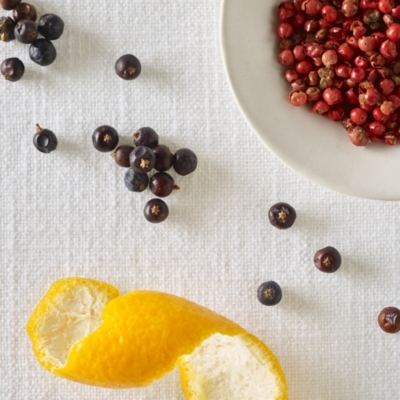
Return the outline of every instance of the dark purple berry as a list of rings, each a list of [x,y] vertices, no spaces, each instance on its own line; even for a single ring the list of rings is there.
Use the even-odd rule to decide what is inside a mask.
[[[150,189],[153,194],[159,197],[167,197],[171,194],[173,190],[179,190],[178,186],[174,184],[174,180],[168,173],[164,172],[158,172],[151,177],[150,182]]]
[[[118,144],[119,138],[117,131],[111,126],[104,125],[97,128],[93,133],[92,137],[92,141],[94,146],[98,151],[105,152],[109,152],[115,149]]]
[[[27,20],[36,21],[37,17],[37,13],[36,9],[33,5],[26,3],[21,3],[15,7],[12,14],[13,15],[13,19],[17,22],[23,20]]]
[[[12,18],[8,17],[1,17],[0,20],[0,40],[7,42],[14,40],[15,40],[14,30],[16,25],[16,23]]]
[[[341,264],[341,256],[337,249],[329,246],[325,248],[318,251],[317,252],[314,257],[314,261],[315,265],[320,271],[328,273],[332,273],[336,271],[340,268]]]
[[[158,171],[163,172],[167,171],[172,168],[173,162],[173,155],[169,148],[170,147],[168,147],[164,145],[157,145],[157,146],[153,148],[153,150],[156,156],[156,160],[155,169]]]
[[[28,20],[20,20],[16,25],[14,31],[15,38],[20,42],[25,44],[29,44],[34,42],[37,39],[38,35],[38,30],[37,25],[34,21]]]
[[[272,306],[276,305],[281,301],[282,297],[282,291],[280,287],[277,283],[273,281],[269,281],[264,283],[260,285],[257,292],[258,300],[264,305],[268,306]]]
[[[158,223],[162,222],[166,220],[169,214],[169,210],[167,205],[163,200],[159,199],[153,199],[148,202],[145,207],[144,212],[145,217],[149,222],[154,223]]]
[[[53,63],[57,56],[57,52],[53,44],[49,40],[43,39],[36,39],[31,45],[29,49],[29,53],[31,60],[39,65],[43,66],[47,66]]]
[[[57,149],[58,141],[56,135],[51,131],[47,129],[43,129],[38,125],[36,125],[36,133],[33,138],[33,143],[36,149],[43,153],[48,154]]]
[[[271,224],[275,227],[279,229],[287,229],[291,227],[294,223],[296,219],[296,213],[293,207],[286,203],[278,203],[270,208],[269,213],[269,220]]]
[[[121,57],[116,61],[115,66],[115,71],[117,75],[121,78],[125,80],[134,80],[140,75],[141,71],[141,64],[139,60],[134,55],[128,54]]]
[[[5,10],[11,10],[17,6],[19,3],[20,5],[21,0],[0,0],[0,7],[4,9]]]
[[[194,152],[189,149],[184,148],[177,151],[174,156],[173,161],[173,166],[175,171],[180,175],[185,176],[195,171],[197,167],[198,162],[197,157]]]
[[[42,36],[49,40],[55,40],[59,38],[63,34],[64,28],[64,23],[62,19],[58,16],[54,14],[46,14],[41,17],[39,21],[38,26],[39,31]]]
[[[139,173],[145,173],[149,172],[153,169],[155,165],[156,159],[154,152],[150,148],[143,146],[138,146],[131,152],[130,157],[130,165],[133,170]]]
[[[10,58],[3,61],[0,68],[1,72],[1,73],[5,79],[11,82],[15,82],[20,80],[23,76],[25,71],[25,68],[23,62],[17,58]]]
[[[124,180],[125,184],[128,189],[129,190],[135,192],[141,192],[145,190],[148,186],[149,184],[149,178],[147,174],[143,174],[133,171],[131,168],[126,172]]]
[[[130,166],[130,161],[129,156],[130,158],[130,154],[134,149],[134,147],[129,145],[121,145],[123,146],[119,146],[116,150],[112,155],[112,156],[115,160],[116,164],[122,167],[129,168]]]
[[[394,307],[387,307],[382,310],[378,317],[378,322],[381,329],[388,333],[394,334],[400,332],[400,310]]]
[[[159,135],[151,128],[147,127],[142,127],[144,128],[141,128],[133,134],[135,146],[145,146],[151,148],[157,147],[159,139]]]

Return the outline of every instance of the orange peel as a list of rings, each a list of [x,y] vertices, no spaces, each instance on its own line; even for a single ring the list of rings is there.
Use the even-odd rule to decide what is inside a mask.
[[[118,289],[106,283],[80,278],[66,278],[54,283],[35,309],[27,325],[27,331],[31,339],[34,352],[40,364],[55,375],[81,383],[110,388],[124,388],[146,386],[159,379],[178,366],[180,370],[182,387],[187,399],[200,400],[246,399],[287,400],[287,387],[284,375],[278,361],[272,352],[265,344],[232,321],[208,309],[183,298],[160,292],[138,290],[119,296]]]

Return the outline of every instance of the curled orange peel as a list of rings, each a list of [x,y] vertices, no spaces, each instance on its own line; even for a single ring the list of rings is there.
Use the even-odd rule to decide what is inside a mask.
[[[27,331],[31,339],[34,352],[40,364],[55,375],[81,383],[110,388],[124,388],[146,386],[159,379],[178,366],[180,370],[182,387],[187,399],[238,400],[287,399],[287,387],[283,372],[276,358],[266,345],[232,321],[210,310],[185,299],[165,293],[138,290],[119,296],[119,290],[106,283],[80,278],[66,278],[54,283],[35,309],[27,325]]]

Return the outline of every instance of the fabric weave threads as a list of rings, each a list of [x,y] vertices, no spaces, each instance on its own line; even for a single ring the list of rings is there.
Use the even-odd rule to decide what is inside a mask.
[[[52,66],[43,69],[29,61],[28,48],[15,42],[2,44],[2,57],[20,57],[26,68],[25,78],[16,83],[2,82],[1,110],[0,215],[0,311],[0,398],[6,400],[128,400],[182,400],[177,372],[145,389],[116,391],[87,387],[53,377],[37,365],[24,327],[34,307],[53,281],[65,276],[81,276],[109,282],[125,291],[137,288],[161,290],[189,298],[231,318],[265,341],[278,357],[288,377],[290,400],[387,400],[399,397],[398,367],[400,362],[399,337],[382,333],[375,318],[385,306],[400,306],[398,269],[400,226],[400,203],[386,203],[350,198],[319,187],[288,169],[264,147],[243,120],[225,79],[219,48],[219,0],[151,1],[80,2],[55,0],[34,2],[39,15],[53,11],[65,20],[65,33],[55,43],[59,56]],[[147,223],[142,212],[147,201],[153,197],[149,191],[137,195],[127,191],[123,181],[125,170],[117,167],[110,156],[95,151],[91,143],[92,130],[103,124],[113,125],[128,144],[134,129],[151,125],[173,151],[189,146],[199,157],[198,171],[187,177],[176,177],[181,190],[166,199],[171,212],[168,221],[157,226]],[[289,202],[296,209],[298,217],[294,227],[282,233],[269,225],[267,211],[277,201]],[[315,251],[329,245],[336,247],[344,258],[339,272],[328,276],[317,271],[312,262]],[[127,52],[139,57],[143,67],[141,76],[133,82],[122,81],[114,72],[114,61]],[[51,155],[42,155],[31,145],[36,123],[57,133],[60,147]],[[265,308],[257,302],[257,286],[267,280],[276,280],[283,289],[283,301],[275,308]]]

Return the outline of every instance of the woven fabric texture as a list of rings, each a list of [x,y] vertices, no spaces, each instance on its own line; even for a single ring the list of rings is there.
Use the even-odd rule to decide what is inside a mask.
[[[0,245],[0,398],[4,400],[183,400],[176,371],[147,388],[118,391],[88,387],[56,378],[41,368],[34,358],[24,327],[33,309],[53,281],[66,276],[81,276],[106,281],[126,292],[137,288],[161,290],[188,298],[229,317],[266,342],[278,356],[288,379],[291,400],[386,400],[399,398],[400,336],[384,334],[377,325],[377,315],[384,306],[400,306],[399,244],[400,230],[400,203],[387,203],[351,198],[319,187],[289,169],[269,152],[246,125],[232,96],[223,69],[219,46],[220,0],[143,0],[87,1],[35,0],[39,15],[50,12],[60,15],[67,25],[63,36],[55,42],[59,57],[51,67],[41,68],[29,60],[28,47],[16,42],[0,44],[3,59],[14,56],[23,59],[27,71],[20,83],[1,82]],[[123,179],[125,171],[117,167],[109,155],[95,151],[91,143],[92,130],[103,124],[113,125],[128,144],[135,129],[151,125],[173,151],[186,146],[198,153],[199,167],[194,175],[175,178],[181,190],[166,200],[170,208],[170,218],[161,225],[151,225],[143,217],[144,204],[153,197],[149,191],[137,195],[126,190]],[[299,216],[292,230],[278,231],[268,223],[268,207],[281,200],[294,205]],[[312,264],[315,251],[328,245],[337,247],[343,256],[343,267],[333,275],[320,273]],[[118,56],[133,52],[142,62],[142,76],[132,83],[118,79],[113,69]],[[54,131],[59,139],[59,150],[47,156],[37,152],[31,143],[36,123]],[[257,286],[267,280],[276,280],[283,288],[283,300],[278,307],[264,308],[256,298]],[[388,171],[386,179],[398,171]]]

